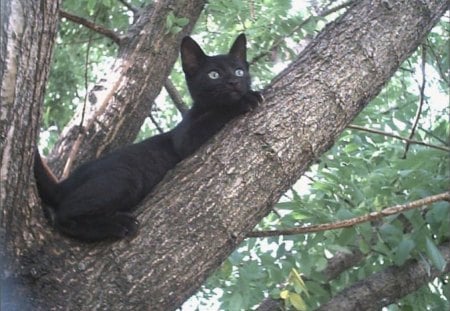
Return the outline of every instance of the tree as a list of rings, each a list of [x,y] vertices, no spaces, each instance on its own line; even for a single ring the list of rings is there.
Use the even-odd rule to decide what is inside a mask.
[[[83,245],[60,236],[48,227],[41,212],[30,175],[32,154],[52,46],[55,39],[58,3],[48,1],[39,5],[31,1],[19,5],[9,1],[2,5],[2,12],[10,12],[2,21],[2,33],[8,33],[2,48],[2,136],[1,193],[2,211],[3,279],[2,298],[8,298],[4,305],[13,308],[20,301],[27,307],[47,309],[57,306],[73,309],[92,309],[99,308],[171,310],[179,307],[229,255],[264,216],[269,214],[279,199],[307,169],[314,162],[331,147],[347,126],[378,93],[402,63],[418,46],[448,8],[449,2],[362,1],[351,4],[345,14],[323,29],[301,54],[263,90],[267,101],[256,112],[234,121],[198,153],[178,166],[142,204],[139,210],[141,229],[137,239],[111,244]],[[81,111],[68,123],[51,154],[51,164],[58,173],[66,173],[77,164],[134,139],[158,92],[164,83],[176,58],[179,40],[191,30],[204,5],[201,1],[165,1],[134,9],[136,21],[123,35],[109,32],[108,37],[119,44],[119,52],[108,79],[99,81],[90,91]],[[429,279],[448,271],[448,216],[449,204],[441,204],[428,213],[413,212],[381,224],[367,224],[334,234],[334,251],[339,250],[335,245],[350,245],[349,239],[361,250],[355,253],[370,266],[379,259],[369,258],[371,251],[381,253],[387,264],[394,263],[406,269],[426,250],[431,263]],[[348,174],[347,179],[335,180],[333,185],[343,185],[342,195],[321,177],[337,178],[326,170],[338,169],[340,164],[322,156],[322,170],[314,184],[322,188],[313,193],[326,208],[312,210],[323,214],[315,219],[304,208],[299,215],[297,206],[306,203],[292,190],[290,225],[295,225],[295,216],[312,223],[326,219],[326,212],[337,211],[337,217],[343,219],[371,209],[356,190],[348,184],[362,182]],[[308,301],[294,265],[290,279],[298,286],[293,289],[277,290],[286,303],[300,309],[304,298],[311,307],[329,298],[318,280],[318,266],[306,260],[318,255],[306,253],[301,259],[301,272],[308,277],[306,289],[316,294]],[[351,152],[359,149],[358,134],[343,138],[345,146],[330,150],[333,157],[359,168]],[[391,188],[391,200],[377,202],[377,198],[386,198],[374,192],[371,200],[378,208],[405,199],[413,200],[429,194],[402,195],[401,191],[415,189],[394,183]],[[449,200],[449,194],[445,192],[445,163],[436,169],[442,173],[432,177],[441,200]],[[232,260],[245,262],[256,271],[254,261],[232,258],[219,269],[222,275],[233,276]],[[242,308],[244,297],[235,290],[228,299],[228,309]],[[291,241],[297,246],[320,242],[327,234],[322,234]],[[208,3],[207,13],[230,9],[222,1]],[[307,24],[294,19],[284,24],[295,34]],[[401,174],[416,174],[410,162],[404,162]],[[448,123],[435,121],[437,130],[445,133]],[[290,256],[283,241],[277,251],[286,257]],[[353,209],[335,209],[334,203],[353,205]],[[386,157],[372,155],[371,162],[384,162]],[[427,155],[441,159],[448,159],[447,153]],[[270,217],[260,225],[263,229],[271,223]],[[347,283],[333,286],[333,294]],[[400,195],[392,195],[392,189],[400,190]],[[95,18],[105,18],[102,10]],[[405,292],[385,304],[398,300]],[[376,235],[384,235],[382,244]],[[275,54],[278,41],[274,39]],[[22,301],[16,297],[30,297]],[[18,61],[12,55],[23,57]],[[260,256],[261,261],[270,259]]]

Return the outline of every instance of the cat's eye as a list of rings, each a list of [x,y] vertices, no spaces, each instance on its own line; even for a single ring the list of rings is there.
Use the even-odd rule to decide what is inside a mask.
[[[241,69],[236,69],[235,71],[235,75],[239,77],[243,77],[244,75],[244,71]]]
[[[221,76],[220,75],[217,71],[210,71],[208,74],[209,78],[213,79],[217,79]]]

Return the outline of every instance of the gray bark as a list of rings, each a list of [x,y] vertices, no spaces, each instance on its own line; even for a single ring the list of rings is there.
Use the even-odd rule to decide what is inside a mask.
[[[34,228],[46,226],[40,216],[40,208],[32,187],[31,166],[33,152],[39,129],[39,112],[43,101],[45,87],[48,76],[53,44],[55,40],[59,1],[51,0],[42,1],[26,0],[16,1],[1,1],[0,80],[0,234],[0,269],[1,273],[0,294],[0,310],[22,310],[25,306],[25,298],[31,294],[25,292],[27,288],[18,284],[23,282],[22,276],[30,274],[29,265],[25,268],[19,257],[36,238]]]
[[[15,258],[20,261],[19,275],[28,281],[34,309],[107,310],[172,310],[180,306],[222,262],[272,207],[282,194],[295,182],[314,160],[329,148],[346,126],[379,91],[405,58],[409,56],[448,7],[450,1],[385,1],[366,0],[358,2],[341,18],[328,26],[305,50],[296,61],[264,90],[266,101],[257,111],[233,122],[195,155],[178,166],[141,205],[138,217],[141,223],[140,233],[134,240],[92,245],[79,244],[51,231],[35,210],[30,218],[20,207],[17,215],[26,217],[25,233],[11,232],[27,238],[15,250]],[[123,137],[109,133],[90,154],[99,154],[108,149],[111,141]],[[31,154],[26,154],[24,167],[29,168]],[[13,205],[6,205],[3,210],[13,215]],[[114,88],[109,94],[122,94]],[[10,229],[3,219],[2,228]]]

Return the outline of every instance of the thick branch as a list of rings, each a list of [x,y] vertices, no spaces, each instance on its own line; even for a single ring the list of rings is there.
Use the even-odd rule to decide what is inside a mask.
[[[419,208],[432,203],[445,200],[450,202],[450,192],[445,192],[443,193],[431,196],[404,204],[390,207],[384,209],[379,212],[374,212],[365,215],[344,220],[331,223],[321,224],[302,227],[298,227],[282,230],[258,231],[249,232],[246,237],[265,237],[283,235],[291,235],[300,234],[345,228],[354,226],[366,222],[377,220],[385,217],[404,212],[411,209]]]
[[[65,18],[75,23],[80,24],[91,30],[92,30],[109,38],[114,42],[119,45],[120,45],[122,39],[119,34],[107,28],[97,24],[84,18],[74,15],[68,12],[61,9],[59,11],[60,16]]]
[[[330,281],[336,278],[343,272],[355,266],[363,260],[365,256],[358,248],[349,253],[341,252],[337,253],[331,258],[327,260],[327,266],[322,273],[327,281]]]
[[[440,271],[433,267],[429,270],[422,261],[412,260],[400,267],[392,266],[352,285],[335,296],[328,302],[320,307],[317,311],[366,310],[379,310],[383,307],[393,303],[402,297],[417,290],[422,286],[439,276],[450,271],[450,241],[440,246],[439,249],[447,264],[444,271]]]

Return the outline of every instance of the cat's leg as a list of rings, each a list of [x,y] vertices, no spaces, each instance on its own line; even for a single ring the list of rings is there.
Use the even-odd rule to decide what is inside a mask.
[[[135,236],[138,228],[138,223],[134,216],[127,212],[138,203],[139,200],[135,183],[131,184],[125,180],[121,179],[117,176],[106,175],[88,181],[84,184],[71,192],[59,205],[55,210],[55,216],[54,223],[55,227],[63,233],[74,238],[84,241],[98,241],[108,239],[118,239]]]
[[[55,227],[63,233],[78,240],[86,242],[95,242],[109,239],[114,240],[134,237],[137,233],[139,225],[135,217],[127,213],[115,213],[111,215],[83,215],[74,217],[56,218]]]

